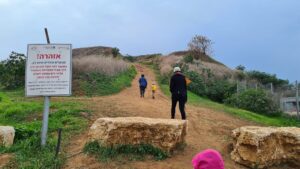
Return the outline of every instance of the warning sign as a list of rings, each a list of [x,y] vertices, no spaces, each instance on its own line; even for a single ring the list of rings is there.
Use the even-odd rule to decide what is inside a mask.
[[[26,93],[26,96],[67,96],[71,95],[72,70],[72,48],[71,44],[29,44],[27,49],[26,70],[26,85],[25,89]]]

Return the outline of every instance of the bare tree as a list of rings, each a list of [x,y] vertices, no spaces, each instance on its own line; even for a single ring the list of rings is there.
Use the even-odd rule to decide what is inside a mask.
[[[189,50],[192,54],[195,59],[198,60],[200,59],[201,55],[208,55],[211,51],[212,50],[211,47],[213,42],[208,38],[206,36],[198,35],[197,35],[192,38],[193,39],[189,42],[188,46]]]

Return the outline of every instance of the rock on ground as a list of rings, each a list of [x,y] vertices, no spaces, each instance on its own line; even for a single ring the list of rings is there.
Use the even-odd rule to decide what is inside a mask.
[[[232,131],[232,135],[234,139],[234,149],[231,153],[231,158],[235,161],[239,163],[250,167],[257,168],[265,168],[283,163],[292,163],[292,164],[300,167],[300,128],[294,127],[264,127],[248,126],[244,126],[236,129]]]
[[[12,145],[13,143],[14,138],[15,134],[15,131],[13,127],[9,126],[0,126],[0,146],[5,146],[7,147]]]
[[[97,141],[101,144],[105,146],[110,146],[126,144],[134,145],[141,144],[150,144],[155,147],[159,148],[167,152],[170,152],[176,148],[180,144],[185,143],[185,138],[187,131],[187,123],[185,120],[165,119],[148,118],[138,117],[119,117],[115,118],[98,118],[90,128],[89,135],[89,141]]]

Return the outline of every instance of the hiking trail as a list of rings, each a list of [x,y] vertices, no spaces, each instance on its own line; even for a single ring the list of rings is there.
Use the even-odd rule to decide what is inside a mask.
[[[230,169],[245,169],[245,167],[237,164],[230,159],[230,146],[231,138],[230,134],[232,129],[247,125],[253,125],[253,123],[243,120],[228,114],[210,109],[187,104],[186,109],[188,124],[188,130],[186,139],[187,145],[182,152],[175,152],[173,156],[162,161],[149,160],[137,161],[114,160],[107,162],[99,162],[94,157],[86,155],[82,151],[86,141],[88,129],[81,134],[72,137],[70,144],[63,150],[67,155],[68,158],[63,168],[68,169],[94,169],[98,168],[111,169],[162,169],[192,169],[191,161],[193,156],[204,149],[211,148],[218,150],[222,155],[225,162],[225,168]],[[91,116],[86,115],[89,120],[89,127],[97,119],[101,117],[116,117],[137,116],[155,118],[170,118],[171,99],[163,94],[157,84],[156,96],[155,100],[151,98],[151,84],[154,80],[156,84],[154,72],[148,68],[137,64],[136,66],[138,73],[132,83],[131,87],[125,89],[121,92],[117,94],[109,96],[87,98],[85,97],[75,98],[86,105],[87,108],[93,112]],[[148,82],[148,86],[145,93],[145,98],[140,98],[138,80],[141,74],[144,74]],[[176,114],[176,118],[181,119],[180,113],[177,105]]]

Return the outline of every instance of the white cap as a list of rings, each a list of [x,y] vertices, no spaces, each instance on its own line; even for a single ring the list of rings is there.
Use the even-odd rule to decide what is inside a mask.
[[[172,71],[176,72],[180,72],[181,71],[180,67],[174,67],[174,70]]]

